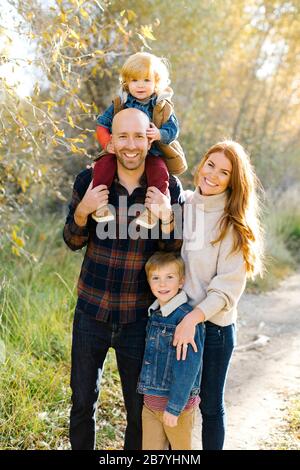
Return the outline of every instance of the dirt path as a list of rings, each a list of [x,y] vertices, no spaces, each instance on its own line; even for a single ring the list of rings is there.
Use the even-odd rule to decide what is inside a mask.
[[[266,441],[270,442],[278,427],[282,423],[286,396],[300,391],[300,272],[283,281],[277,290],[263,294],[256,295],[248,294],[243,296],[239,305],[238,346],[233,358],[228,379],[226,396],[228,423],[227,438],[225,444],[225,449],[263,449]],[[252,344],[258,334],[262,336],[258,345]],[[199,439],[196,439],[195,448],[199,448]],[[195,433],[199,435],[200,429]]]

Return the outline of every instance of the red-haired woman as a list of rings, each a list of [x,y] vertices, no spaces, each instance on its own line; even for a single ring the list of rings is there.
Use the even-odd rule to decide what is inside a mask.
[[[248,156],[241,145],[233,141],[223,141],[210,148],[203,157],[196,171],[194,183],[196,187],[194,192],[188,192],[185,207],[184,230],[184,239],[182,249],[182,256],[186,265],[186,279],[184,288],[194,309],[182,321],[177,327],[173,343],[177,348],[177,358],[186,358],[189,343],[195,349],[194,336],[197,323],[205,322],[206,330],[201,387],[202,439],[204,449],[218,450],[223,448],[225,433],[225,420],[224,391],[227,373],[235,342],[235,325],[237,313],[237,304],[245,288],[246,278],[262,272],[263,256],[262,232],[259,221],[258,181]]]

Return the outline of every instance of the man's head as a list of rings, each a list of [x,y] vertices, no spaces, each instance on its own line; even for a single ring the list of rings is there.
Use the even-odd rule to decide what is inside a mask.
[[[162,306],[169,302],[179,291],[183,287],[184,281],[185,267],[183,259],[177,254],[170,252],[156,252],[150,257],[145,266],[148,282],[152,292],[159,302],[160,306]]]
[[[148,116],[138,109],[128,108],[121,111],[114,116],[112,127],[112,140],[118,163],[124,168],[128,170],[136,170],[144,167],[145,161],[150,145],[147,137],[146,132],[149,127],[150,123]]]

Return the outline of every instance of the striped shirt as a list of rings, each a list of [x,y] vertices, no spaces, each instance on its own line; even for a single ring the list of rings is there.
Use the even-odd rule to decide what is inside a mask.
[[[146,407],[153,411],[165,411],[166,408],[168,403],[168,397],[164,397],[151,395],[144,395],[144,403]],[[193,397],[190,397],[187,403],[182,411],[184,411],[197,407],[200,403],[200,399],[199,395],[197,395]]]
[[[99,320],[105,322],[112,321],[122,324],[130,323],[146,317],[148,308],[154,299],[147,282],[144,266],[151,255],[159,249],[165,249],[172,250],[180,248],[180,240],[168,240],[150,239],[151,231],[141,228],[141,237],[135,239],[126,235],[129,225],[136,215],[127,215],[127,207],[124,207],[124,201],[127,201],[128,208],[134,204],[143,204],[147,188],[145,178],[141,178],[140,185],[129,195],[126,189],[116,179],[110,188],[109,203],[114,206],[116,213],[116,223],[115,236],[111,236],[104,239],[99,238],[96,233],[97,224],[89,215],[86,227],[79,227],[74,220],[74,212],[85,193],[91,181],[92,175],[92,170],[88,169],[81,172],[75,180],[69,211],[64,228],[63,236],[68,247],[74,251],[86,247],[85,254],[77,286],[78,298],[76,309],[89,314]],[[169,187],[172,204],[178,203],[182,204],[184,200],[182,187],[180,182],[175,176],[170,176]]]

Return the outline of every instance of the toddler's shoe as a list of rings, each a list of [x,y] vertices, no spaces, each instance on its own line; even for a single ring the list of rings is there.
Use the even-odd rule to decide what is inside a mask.
[[[115,218],[114,214],[112,212],[108,206],[107,205],[98,209],[92,213],[92,218],[97,222],[106,222],[113,221]]]
[[[158,221],[158,217],[151,212],[151,211],[146,208],[135,220],[135,223],[143,227],[148,229],[152,229],[157,223]]]

